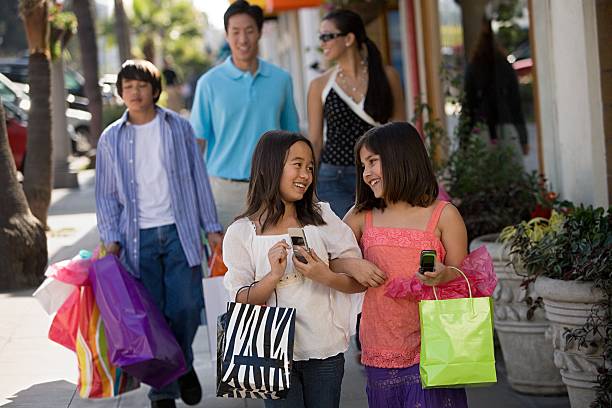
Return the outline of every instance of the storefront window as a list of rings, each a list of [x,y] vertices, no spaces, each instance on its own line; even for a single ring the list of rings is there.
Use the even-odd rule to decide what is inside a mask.
[[[537,126],[534,112],[533,91],[534,69],[529,38],[529,13],[527,0],[462,1],[458,0],[438,0],[442,59],[441,76],[445,93],[445,109],[447,128],[453,140],[453,146],[457,146],[456,130],[461,115],[468,115],[471,125],[481,131],[481,137],[493,148],[497,145],[511,145],[521,157],[527,171],[539,170]]]

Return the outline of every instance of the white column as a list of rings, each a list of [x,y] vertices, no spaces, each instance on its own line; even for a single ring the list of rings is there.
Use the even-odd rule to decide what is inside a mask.
[[[536,53],[540,95],[542,138],[546,170],[552,173],[553,187],[565,198],[575,202],[603,206],[608,206],[605,152],[605,137],[603,123],[599,57],[597,44],[595,0],[565,1],[532,1],[534,10]]]
[[[326,69],[326,64],[322,54],[319,50],[318,32],[321,19],[321,12],[319,8],[303,8],[298,11],[301,43],[302,63],[301,69],[303,74],[301,79],[304,92],[302,98],[303,112],[300,112],[300,121],[301,129],[305,130],[306,135],[308,127],[307,108],[307,95],[310,82],[321,73],[311,67],[318,62],[318,69]]]
[[[53,169],[53,188],[78,188],[78,181],[76,173],[71,173],[69,169],[69,165],[67,160],[70,153],[70,138],[67,130],[66,107],[66,94],[64,78],[64,66],[62,57],[57,57],[51,64],[51,98],[52,120],[52,147]]]

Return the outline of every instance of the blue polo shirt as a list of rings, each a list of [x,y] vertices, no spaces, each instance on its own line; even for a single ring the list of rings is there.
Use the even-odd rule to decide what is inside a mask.
[[[208,172],[211,176],[243,180],[249,179],[252,154],[261,135],[269,130],[281,129],[291,131],[299,131],[298,117],[294,102],[291,78],[287,72],[258,58],[258,71],[254,74],[239,70],[228,56],[225,62],[209,70],[198,81],[195,92],[190,121],[195,131],[196,137],[206,139],[207,143],[206,160]]]

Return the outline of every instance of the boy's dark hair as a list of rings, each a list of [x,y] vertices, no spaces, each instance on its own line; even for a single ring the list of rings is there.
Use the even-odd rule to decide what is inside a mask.
[[[246,14],[253,18],[255,21],[259,32],[263,31],[262,30],[264,20],[263,11],[259,6],[255,5],[250,5],[247,1],[243,0],[237,0],[229,6],[224,15],[224,25],[226,33],[228,32],[229,20],[232,16],[239,14]]]
[[[153,89],[154,100],[155,104],[159,99],[162,89],[161,74],[158,68],[150,62],[145,60],[126,60],[122,65],[120,72],[118,74],[116,84],[118,94],[122,97],[122,80],[125,79],[144,81],[150,83]]]
[[[289,150],[295,143],[302,142],[308,145],[314,158],[314,152],[311,142],[301,134],[279,130],[273,130],[263,134],[257,145],[253,154],[248,193],[247,198],[247,210],[235,219],[257,215],[260,223],[262,232],[278,223],[284,214],[285,207],[280,194],[280,183]],[[313,160],[313,175],[312,182],[306,191],[302,199],[295,203],[297,218],[302,225],[325,225],[320,208],[316,202],[316,195],[315,191],[317,168]],[[260,218],[265,215],[265,220]]]
[[[355,161],[357,170],[356,185],[356,203],[355,207],[358,212],[375,208],[384,209],[387,203],[406,202],[414,206],[427,207],[436,201],[438,193],[438,184],[433,169],[432,164],[420,135],[413,126],[405,122],[395,122],[376,127],[371,129],[359,138],[355,146]],[[360,151],[363,146],[374,153],[380,155],[380,164],[382,169],[383,185],[383,198],[376,198],[370,187],[366,184],[362,177],[364,169],[360,159]]]
[[[344,34],[353,33],[359,50],[365,45],[367,51],[368,85],[364,103],[364,110],[379,123],[387,123],[393,114],[394,103],[390,85],[386,73],[383,63],[382,56],[378,48],[374,43],[367,35],[362,18],[356,13],[347,9],[338,9],[330,12],[323,17],[323,20],[328,20],[332,21],[338,30]]]

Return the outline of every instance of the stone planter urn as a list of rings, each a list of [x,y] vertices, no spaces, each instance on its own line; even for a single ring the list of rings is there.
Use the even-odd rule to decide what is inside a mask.
[[[576,329],[584,325],[594,305],[604,299],[603,293],[593,287],[591,282],[557,280],[541,276],[535,281],[535,289],[543,299],[546,316],[551,324],[550,334],[554,350],[554,363],[559,368],[563,381],[567,386],[571,407],[576,408],[589,407],[596,396],[596,390],[598,369],[603,363],[601,338],[594,338],[588,347],[578,348],[576,342],[568,342],[565,335],[566,329]]]
[[[514,390],[522,393],[538,395],[559,395],[567,392],[558,369],[554,364],[553,357],[553,350],[550,339],[546,337],[546,333],[549,328],[549,323],[546,319],[542,308],[538,308],[531,319],[527,319],[528,306],[525,300],[529,295],[535,300],[538,296],[531,284],[527,290],[520,286],[523,277],[516,274],[512,265],[508,265],[509,261],[509,255],[507,249],[499,242],[497,234],[490,234],[475,239],[469,246],[472,251],[484,244],[493,258],[495,271],[498,278],[498,284],[493,294],[494,306],[494,324],[501,348],[507,372],[508,382]]]

